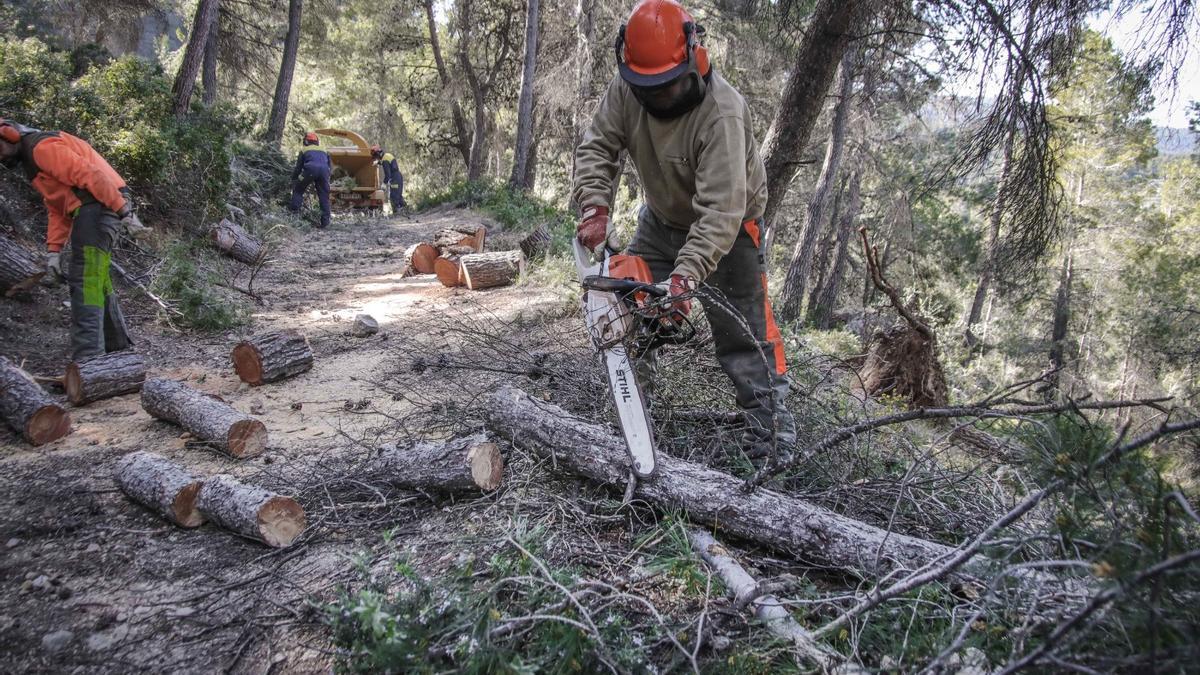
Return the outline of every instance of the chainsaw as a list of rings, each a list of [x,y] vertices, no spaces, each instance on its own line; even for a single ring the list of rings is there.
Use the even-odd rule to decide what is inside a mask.
[[[638,478],[649,478],[655,470],[655,441],[644,394],[636,376],[632,361],[663,344],[681,344],[695,336],[695,329],[687,318],[671,310],[667,290],[654,285],[648,264],[638,256],[613,253],[606,248],[597,260],[577,239],[573,239],[577,270],[585,293],[583,304],[586,325],[594,347],[605,362],[610,387],[634,473]]]

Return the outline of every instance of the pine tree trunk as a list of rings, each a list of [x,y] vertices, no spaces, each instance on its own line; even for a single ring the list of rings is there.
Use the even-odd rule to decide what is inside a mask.
[[[0,356],[0,419],[24,437],[26,441],[35,446],[39,446],[66,436],[71,432],[70,417],[66,410],[47,394],[26,372],[4,357]]]
[[[295,330],[286,330],[258,335],[238,343],[231,352],[231,360],[240,379],[252,386],[275,382],[292,377],[310,370],[313,364],[313,352],[305,336]]]
[[[524,254],[519,250],[512,250],[478,254],[464,255],[460,259],[462,283],[470,290],[478,290],[511,284],[524,272],[525,262]]]
[[[1063,260],[1054,308],[1050,355],[1049,353],[1050,367],[1053,371],[1048,378],[1047,399],[1053,398],[1059,389],[1061,373],[1065,365],[1064,361],[1070,316],[1071,292],[1073,276],[1073,255],[1068,251]]]
[[[125,455],[117,462],[114,477],[122,491],[133,500],[154,511],[160,516],[181,527],[192,528],[202,525],[206,520],[195,506],[203,481],[192,474],[184,467],[156,454],[140,451]]]
[[[194,17],[191,33],[178,71],[172,89],[173,102],[172,107],[173,113],[178,117],[184,117],[188,112],[197,77],[202,66],[209,32],[217,12],[217,0],[199,0]]]
[[[302,11],[302,0],[289,0],[288,30],[286,38],[266,135],[268,141],[277,145],[281,142],[287,116],[288,107],[299,43]]]
[[[575,9],[576,19],[575,65],[576,85],[576,104],[572,109],[572,141],[571,148],[577,148],[582,141],[583,134],[590,122],[587,107],[593,96],[592,86],[593,72],[593,46],[595,31],[595,20],[594,16],[595,0],[577,0]],[[575,153],[571,152],[570,182],[573,183],[576,171]],[[572,211],[578,210],[573,197],[570,206]]]
[[[216,102],[217,90],[217,73],[219,50],[219,27],[220,23],[219,0],[214,0],[214,5],[218,5],[214,10],[205,46],[201,80],[203,89],[202,101],[205,106],[211,106]]]
[[[257,265],[266,257],[266,249],[263,244],[235,223],[227,219],[223,220],[211,229],[211,237],[215,246],[223,252],[233,258],[248,265]]]
[[[799,161],[820,113],[836,71],[854,35],[860,33],[872,16],[883,9],[878,4],[860,0],[818,0],[804,38],[796,54],[795,65],[786,83],[776,113],[762,145],[762,153],[767,175],[768,199],[764,215],[768,228],[772,228],[779,208],[796,173]]]
[[[457,93],[451,90],[451,78],[443,57],[438,33],[433,0],[423,0],[423,6],[425,11],[430,39],[430,43],[443,92],[450,97],[452,118],[457,141],[455,147],[461,155],[465,167],[470,165],[470,155],[471,137],[459,102]]]
[[[223,401],[193,389],[182,383],[170,380],[151,378],[144,383],[141,395],[142,407],[152,416],[181,426],[199,440],[208,443],[234,458],[250,458],[258,455],[267,449],[268,436],[266,428],[261,421],[239,412]]]
[[[527,182],[527,171],[532,152],[534,120],[534,79],[537,65],[539,21],[539,0],[527,0],[525,35],[525,46],[521,86],[518,101],[518,114],[514,153],[514,162],[509,182],[511,188],[519,190],[527,190],[533,186]]]
[[[857,169],[851,176],[848,191],[847,204],[838,224],[836,246],[833,268],[823,284],[815,302],[810,305],[809,321],[819,329],[828,329],[832,327],[838,296],[849,262],[849,244],[852,239],[861,205],[861,169]]]
[[[6,236],[0,235],[0,291],[7,297],[11,297],[26,291],[35,286],[46,273],[45,262],[38,256],[29,251],[12,239]]]
[[[777,317],[783,321],[792,321],[800,316],[806,287],[811,270],[813,253],[817,242],[826,224],[825,213],[831,190],[836,180],[842,159],[851,104],[855,60],[848,52],[843,58],[839,89],[839,100],[836,106],[827,149],[820,175],[807,209],[800,236],[793,248],[781,296]]]
[[[280,548],[289,546],[306,528],[305,510],[292,498],[275,494],[257,486],[243,484],[227,474],[219,474],[205,480],[197,503],[199,510],[213,522],[240,535]]]
[[[91,402],[139,391],[146,377],[147,367],[142,356],[132,351],[126,350],[94,357],[68,366],[64,378],[64,385],[69,401],[76,406],[81,406]]]
[[[471,43],[472,25],[472,0],[462,0],[459,4],[460,36],[457,54],[471,93],[474,108],[472,133],[468,164],[468,180],[477,181],[483,176],[487,162],[486,152],[487,118],[485,85],[480,79],[470,59],[469,47]]]
[[[433,490],[441,492],[492,491],[502,484],[504,460],[496,444],[488,441],[486,434],[479,433],[471,436],[436,442],[420,442],[401,447],[395,446],[384,448],[378,461],[378,469],[383,472],[388,483],[402,488]]]
[[[828,223],[822,229],[822,235],[814,251],[813,260],[813,267],[810,277],[812,285],[806,306],[810,311],[815,304],[833,261],[833,251],[835,245],[840,217],[845,207],[848,178],[844,170],[839,181],[839,186],[834,190],[832,202],[828,212]]]

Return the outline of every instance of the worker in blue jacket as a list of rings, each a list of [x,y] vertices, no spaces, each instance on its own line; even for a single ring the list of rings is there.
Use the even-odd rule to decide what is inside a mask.
[[[304,149],[299,153],[292,176],[293,188],[289,210],[296,212],[300,210],[304,194],[309,185],[314,185],[321,209],[321,219],[318,227],[324,228],[329,226],[331,219],[330,190],[330,179],[332,164],[330,155],[319,147],[320,143],[316,132],[307,132],[303,141]]]
[[[383,183],[388,186],[389,194],[393,213],[398,213],[400,209],[405,207],[406,203],[402,196],[403,190],[403,177],[400,171],[395,157],[391,152],[386,152],[378,145],[372,145],[371,150],[372,156],[383,170]]]

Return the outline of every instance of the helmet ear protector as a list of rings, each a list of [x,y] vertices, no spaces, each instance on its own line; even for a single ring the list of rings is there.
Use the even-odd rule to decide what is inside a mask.
[[[669,83],[692,69],[702,78],[709,74],[711,67],[707,50],[700,41],[706,33],[704,27],[692,21],[685,21],[682,25],[686,43],[685,60],[669,70],[659,74],[649,75],[639,73],[627,64],[624,59],[624,51],[626,39],[626,23],[620,26],[614,45],[618,67],[623,78],[632,85],[650,88]]]
[[[0,139],[11,144],[16,144],[20,143],[21,135],[14,125],[4,118],[0,118]]]

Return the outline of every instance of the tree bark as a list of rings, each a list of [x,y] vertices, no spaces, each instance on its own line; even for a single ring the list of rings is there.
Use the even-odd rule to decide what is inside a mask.
[[[21,435],[32,445],[39,446],[66,436],[71,432],[70,417],[66,410],[51,398],[28,374],[6,358],[0,355],[0,418]]]
[[[781,295],[777,317],[784,321],[792,321],[800,316],[806,287],[811,271],[813,252],[823,230],[827,227],[826,208],[829,202],[830,193],[837,180],[843,154],[853,91],[855,60],[848,51],[842,60],[838,102],[835,107],[828,144],[820,175],[809,202],[801,230],[801,235],[794,245]]]
[[[188,112],[197,77],[202,65],[209,32],[217,11],[217,0],[199,0],[193,20],[192,30],[178,71],[172,89],[173,102],[172,107],[173,113],[178,117],[184,117]]]
[[[514,162],[509,182],[510,188],[518,190],[529,190],[533,185],[528,181],[529,175],[528,168],[532,157],[534,118],[534,91],[538,49],[539,9],[539,0],[527,0],[523,70],[521,85],[518,101],[518,114],[514,153]]]
[[[294,71],[299,44],[302,10],[302,0],[289,0],[288,29],[266,134],[266,139],[277,146],[281,141],[285,126]]]
[[[142,407],[152,416],[181,426],[196,438],[213,446],[232,457],[242,459],[254,457],[266,450],[268,441],[267,429],[261,421],[239,412],[223,401],[193,389],[182,383],[165,379],[151,378],[144,383],[141,396]]]
[[[257,265],[266,257],[266,249],[261,242],[235,223],[227,219],[223,220],[212,228],[211,235],[214,245],[220,250],[234,259],[249,265]]]
[[[181,527],[192,528],[202,525],[205,521],[204,515],[196,508],[196,503],[203,481],[192,474],[184,467],[156,454],[140,451],[125,455],[117,463],[114,478],[123,492],[133,500],[154,511],[160,516]]]
[[[745,493],[743,480],[704,466],[660,453],[656,475],[636,482],[634,496],[668,510],[686,511],[691,520],[718,528],[730,535],[769,547],[815,564],[848,569],[873,574],[884,574],[898,566],[912,569],[951,554],[951,547],[872,526],[837,514],[829,510],[765,488]],[[486,398],[481,407],[487,426],[495,437],[508,438],[518,446],[552,460],[548,466],[623,490],[630,472],[624,440],[603,427],[583,422],[557,406],[534,399],[514,387],[504,386]]]
[[[878,5],[862,0],[818,0],[804,38],[797,52],[795,64],[784,87],[780,103],[762,146],[762,153],[767,175],[768,199],[764,214],[767,227],[771,228],[780,205],[796,172],[799,160],[822,108],[830,85],[854,34],[862,31],[874,12],[881,10]],[[770,230],[764,235],[770,241]]]
[[[219,50],[218,42],[219,38],[220,13],[219,0],[214,0],[215,7],[205,45],[201,82],[203,87],[202,102],[205,106],[211,106],[216,102],[217,90],[217,74]]]
[[[64,386],[69,401],[76,406],[82,406],[95,401],[140,391],[147,374],[147,366],[142,356],[130,350],[126,350],[98,356],[81,362],[74,362],[68,365],[64,378]]]
[[[423,0],[432,51],[443,91],[451,89],[451,79],[441,51],[440,40],[438,36],[433,0]],[[450,91],[446,93],[450,97],[452,118],[457,141],[455,147],[462,156],[464,167],[469,167],[470,157],[471,138],[456,92]]]
[[[475,181],[481,178],[485,169],[486,117],[486,91],[470,59],[469,49],[471,42],[472,18],[472,0],[461,0],[459,9],[460,27],[460,38],[457,54],[469,86],[473,103],[473,124],[470,149],[468,159],[468,181]]]
[[[7,236],[0,235],[0,290],[7,298],[29,290],[34,287],[46,273],[45,263],[41,259]]]
[[[529,261],[535,260],[543,257],[549,252],[552,242],[552,237],[548,228],[544,225],[540,225],[520,241],[519,247]]]
[[[313,366],[313,354],[310,344],[305,336],[293,330],[266,333],[252,337],[237,344],[232,351],[231,358],[235,370],[242,381],[254,386],[280,381],[308,371]]]
[[[376,468],[385,473],[387,482],[395,486],[410,489],[425,489],[443,492],[473,492],[494,490],[502,484],[505,463],[496,444],[488,441],[486,434],[479,433],[446,441],[419,442],[403,447],[392,446],[383,449]]]
[[[589,103],[593,97],[593,45],[595,33],[595,0],[577,0],[575,11],[576,15],[576,38],[575,51],[576,83],[576,104],[572,109],[572,150],[580,145],[584,133],[592,118],[588,114]],[[576,167],[575,153],[572,151],[570,181],[574,182]],[[576,211],[578,207],[573,198],[569,210]]]
[[[422,245],[422,243],[409,245],[403,254],[401,264],[401,277],[407,277],[418,273],[414,267],[414,256],[417,250]]]
[[[438,231],[428,243],[439,250],[444,248],[460,246],[470,248],[474,253],[482,252],[486,237],[486,228],[482,226],[462,225],[445,228]]]
[[[213,522],[240,535],[279,548],[290,546],[306,527],[305,511],[293,498],[279,495],[259,487],[241,483],[231,476],[220,473],[205,480],[198,499],[198,509]]]
[[[833,324],[833,316],[836,309],[838,295],[849,263],[849,243],[853,236],[858,216],[862,206],[861,191],[861,169],[856,169],[851,176],[848,189],[847,204],[839,219],[833,267],[820,289],[815,302],[810,303],[809,321],[819,329],[830,329]]]
[[[1046,399],[1051,399],[1058,393],[1061,373],[1065,366],[1065,356],[1070,316],[1071,295],[1073,276],[1073,254],[1068,250],[1063,260],[1054,308],[1050,352],[1049,357],[1051,372],[1047,379]]]
[[[525,270],[525,255],[519,250],[464,255],[459,260],[462,270],[463,283],[469,290],[478,290],[512,284]]]

